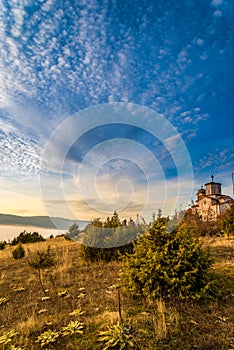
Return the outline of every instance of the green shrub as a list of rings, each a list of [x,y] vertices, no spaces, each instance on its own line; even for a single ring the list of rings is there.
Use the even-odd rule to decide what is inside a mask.
[[[5,248],[7,244],[6,241],[1,242],[3,241],[1,241],[0,244],[0,250],[6,249]]]
[[[50,246],[48,246],[47,250],[42,252],[37,251],[35,256],[34,257],[29,263],[29,264],[32,268],[39,269],[50,267],[55,265],[57,263],[52,255]]]
[[[107,218],[103,223],[100,219],[96,219],[87,226],[82,234],[83,238],[81,241],[82,245],[80,251],[81,257],[85,260],[93,261],[104,260],[104,261],[117,260],[124,254],[133,252],[133,243],[145,230],[146,225],[144,221],[140,222],[135,222],[132,220],[127,221],[126,219],[121,222],[118,217],[118,215],[115,211],[111,218]]]
[[[24,231],[20,233],[18,237],[14,238],[11,242],[11,245],[16,245],[20,243],[24,244],[27,243],[32,243],[45,241],[45,239],[37,232],[32,232],[34,233]]]
[[[211,293],[214,283],[211,276],[210,269],[212,262],[208,250],[203,249],[198,239],[194,238],[192,229],[181,227],[169,233],[166,229],[168,219],[163,218],[159,218],[149,231],[136,242],[134,249],[134,253],[126,258],[125,271],[124,277],[128,290],[134,295],[141,295],[154,298],[159,297],[178,297],[182,299],[187,298],[199,299],[208,293]]]
[[[55,264],[56,266],[56,261],[52,255],[51,252],[50,246],[49,245],[47,249],[45,252],[41,252],[37,251],[35,257],[29,261],[29,264],[30,266],[38,271],[38,276],[39,282],[44,293],[46,292],[46,290],[43,284],[42,279],[42,269],[54,266]]]
[[[80,234],[79,226],[75,221],[68,229],[68,231],[65,236],[65,240],[67,237],[68,241],[69,239],[78,240],[78,238]]]
[[[13,250],[12,254],[14,259],[22,259],[25,255],[25,250],[21,244],[20,244]]]
[[[80,248],[80,255],[85,261],[89,261],[93,262],[96,261],[100,261],[100,260],[108,262],[112,260],[119,260],[123,255],[127,253],[131,254],[133,251],[133,243],[130,243],[127,245],[119,247],[105,248],[100,248],[88,246],[82,244]]]
[[[198,237],[213,236],[217,235],[220,233],[219,220],[213,221],[215,220],[209,220],[204,221],[197,213],[195,215],[189,212],[187,213],[186,213],[181,223],[185,226],[189,227],[193,227],[194,231],[194,235]]]

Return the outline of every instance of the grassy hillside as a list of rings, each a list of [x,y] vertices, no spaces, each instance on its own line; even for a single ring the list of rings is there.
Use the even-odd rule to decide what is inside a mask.
[[[59,238],[55,238],[44,242],[24,245],[26,256],[20,260],[13,260],[12,255],[12,247],[8,246],[5,250],[0,251],[0,337],[13,329],[19,334],[14,337],[13,343],[17,346],[27,350],[40,349],[104,349],[98,333],[119,320],[118,305],[118,290],[115,285],[121,285],[122,262],[96,263],[86,263],[79,256],[79,244]],[[210,246],[212,254],[215,259],[214,269],[219,274],[222,293],[222,298],[212,301],[200,303],[157,300],[153,302],[142,299],[134,299],[120,286],[120,295],[122,314],[124,321],[132,326],[133,330],[135,349],[170,349],[185,350],[190,349],[229,350],[234,349],[234,336],[233,332],[234,316],[234,238],[213,238],[204,240],[204,244]],[[59,337],[54,344],[42,347],[37,341],[39,335],[50,329],[59,332],[71,322],[77,320],[84,324],[83,334],[76,336]],[[28,262],[34,258],[36,251],[44,251],[51,245],[52,253],[57,262],[55,266],[42,270],[42,282],[46,292],[44,293],[39,282],[38,271],[31,268]]]

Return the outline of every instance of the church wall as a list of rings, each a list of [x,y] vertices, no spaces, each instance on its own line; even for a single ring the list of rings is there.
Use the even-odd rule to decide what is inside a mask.
[[[222,187],[221,183],[213,182],[213,175],[212,178],[212,182],[205,184],[205,191],[202,187],[196,194],[197,198],[196,203],[192,208],[192,212],[197,214],[202,217],[202,220],[215,220],[228,209],[230,208],[230,203],[231,197],[222,194]]]

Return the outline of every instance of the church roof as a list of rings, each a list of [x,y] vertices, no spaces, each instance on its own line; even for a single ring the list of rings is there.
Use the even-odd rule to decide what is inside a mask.
[[[219,203],[220,198],[221,199],[232,200],[232,198],[230,196],[221,194],[215,195],[217,196],[216,198],[211,196],[213,196],[212,194],[210,195],[205,195],[202,197],[196,200],[195,202],[199,202],[203,200],[208,199],[215,201]]]
[[[206,183],[205,186],[210,184],[214,184],[221,185],[221,183],[211,181],[211,182]]]

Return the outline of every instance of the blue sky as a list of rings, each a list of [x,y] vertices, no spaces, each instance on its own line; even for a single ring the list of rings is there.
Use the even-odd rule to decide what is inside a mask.
[[[108,1],[56,1],[0,0],[0,151],[0,212],[27,215],[45,214],[45,208],[41,198],[40,173],[44,171],[40,165],[46,143],[53,132],[70,116],[75,114],[79,124],[79,111],[101,104],[120,102],[142,105],[158,113],[171,123],[182,138],[190,155],[194,174],[193,185],[195,189],[209,180],[213,172],[217,181],[222,182],[226,193],[232,195],[231,174],[234,169],[233,143],[234,81],[234,4],[232,0],[186,0],[132,1],[128,0]],[[163,146],[157,139],[151,140],[146,131],[124,130],[108,127],[101,130],[97,128],[89,132],[71,146],[66,158],[65,167],[72,170],[63,173],[63,180],[67,181],[66,194],[78,218],[88,219],[97,216],[92,204],[98,199],[89,198],[88,209],[80,198],[73,196],[78,180],[77,167],[86,153],[97,148],[100,143],[104,148],[98,148],[98,155],[110,145],[105,143],[117,137],[124,137],[146,147],[145,153],[152,152],[155,146],[155,165],[168,181],[175,179],[175,168],[160,163]],[[122,162],[118,159],[110,161],[99,172],[99,187],[105,201],[121,178],[127,180],[120,187],[119,194],[132,193],[137,197],[126,213],[133,216],[141,207],[140,198],[145,198],[145,180],[141,179],[142,172],[132,152],[133,162],[128,157]],[[48,190],[58,175],[51,170],[48,179]],[[63,130],[64,138],[69,140],[69,131]],[[161,205],[157,202],[151,205],[149,211]],[[177,201],[185,206],[188,198]],[[62,206],[55,214],[63,216]],[[133,192],[131,183],[132,179],[135,185]],[[187,191],[189,185],[183,180]],[[85,177],[89,174],[86,166]]]

